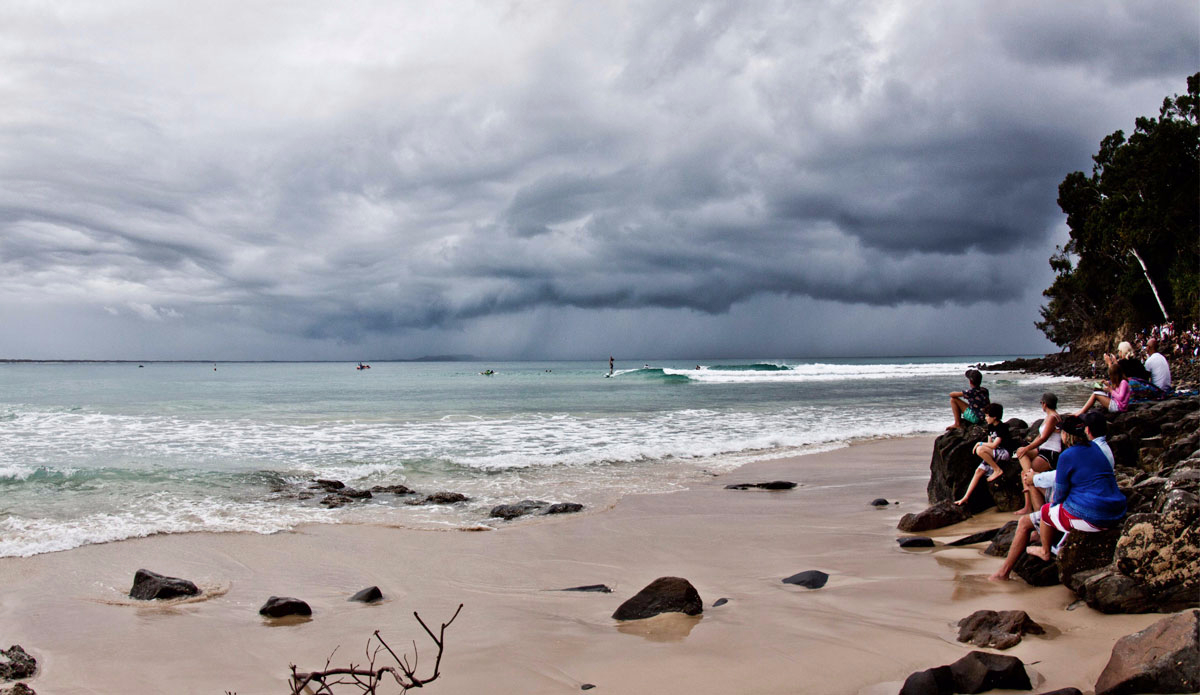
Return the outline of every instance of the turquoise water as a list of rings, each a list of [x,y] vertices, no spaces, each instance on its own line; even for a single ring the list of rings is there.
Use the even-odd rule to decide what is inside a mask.
[[[997,358],[965,358],[819,361],[743,360],[620,363],[610,379],[606,362],[472,363],[376,363],[367,371],[342,363],[17,363],[0,365],[0,556],[22,556],[143,535],[201,530],[275,532],[303,523],[387,523],[419,527],[485,524],[492,505],[529,498],[604,506],[631,492],[666,492],[747,461],[832,448],[862,438],[932,433],[949,424],[946,393],[963,388],[962,372],[970,363]],[[332,511],[297,495],[312,478],[336,478],[358,488],[401,483],[423,492],[459,490],[471,501],[446,507],[412,506],[390,493]],[[1073,380],[996,373],[985,378],[995,401],[1008,405],[1008,416],[1036,419],[1038,394],[1048,389],[1082,395],[1087,389]]]

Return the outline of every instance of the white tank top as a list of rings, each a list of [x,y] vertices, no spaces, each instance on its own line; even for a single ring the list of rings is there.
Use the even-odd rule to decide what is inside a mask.
[[[1055,429],[1046,440],[1039,448],[1060,453],[1062,449],[1062,442],[1059,428],[1056,427]]]

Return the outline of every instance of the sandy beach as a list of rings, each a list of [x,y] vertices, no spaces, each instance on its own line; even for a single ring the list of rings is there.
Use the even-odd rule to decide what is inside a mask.
[[[590,682],[598,693],[895,693],[910,672],[952,662],[973,648],[955,641],[955,622],[979,609],[1023,609],[1049,629],[1006,652],[1026,661],[1038,691],[1073,686],[1089,692],[1118,638],[1154,623],[1161,615],[1103,615],[1080,605],[1065,587],[1033,588],[1020,581],[998,584],[985,580],[1001,561],[981,554],[982,546],[904,551],[895,542],[900,515],[924,508],[932,436],[867,442],[826,453],[750,464],[677,493],[627,496],[612,508],[523,522],[484,532],[430,531],[375,526],[319,525],[272,535],[230,533],[161,535],[23,558],[0,558],[0,642],[21,645],[38,658],[42,671],[29,683],[40,693],[284,693],[289,663],[304,669],[321,668],[336,646],[335,664],[363,663],[363,647],[376,628],[395,646],[415,643],[430,667],[434,650],[411,615],[417,610],[430,625],[446,620],[462,602],[462,614],[448,630],[442,677],[429,688],[436,693],[572,693]],[[690,579],[706,603],[703,616],[674,614],[622,624],[610,618],[616,607],[658,576]],[[139,603],[126,596],[136,568],[192,579],[205,590],[204,598],[179,602]],[[312,620],[274,624],[256,611],[272,595],[301,597],[314,608]],[[939,543],[1004,524],[1012,515],[989,513],[935,533]],[[831,574],[828,585],[815,591],[783,584],[780,579],[811,568]],[[726,483],[792,479],[801,486],[786,492],[724,490]],[[351,593],[377,584],[387,598],[376,606],[346,602]],[[553,591],[600,582],[615,589],[612,594]],[[898,503],[878,510],[868,503],[879,496]]]

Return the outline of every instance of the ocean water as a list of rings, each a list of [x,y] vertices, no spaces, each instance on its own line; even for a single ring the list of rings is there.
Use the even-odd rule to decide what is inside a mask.
[[[998,356],[956,358],[868,360],[725,360],[701,362],[620,362],[610,379],[606,362],[434,363],[374,363],[369,371],[336,363],[0,363],[0,557],[31,555],[151,534],[199,531],[279,532],[306,523],[368,523],[437,528],[501,524],[486,517],[493,505],[527,499],[580,502],[593,509],[611,505],[624,494],[668,492],[753,460],[827,450],[861,439],[935,433],[951,422],[946,393],[964,388],[963,372],[971,363],[1000,360]],[[1007,405],[1006,417],[1038,418],[1038,396],[1048,389],[1081,403],[1088,389],[1076,380],[998,372],[984,376],[994,401]],[[322,495],[299,499],[314,478],[337,479],[357,489],[400,483],[423,493],[457,490],[471,501],[448,506],[405,504],[410,498],[386,493],[334,510],[319,505]]]

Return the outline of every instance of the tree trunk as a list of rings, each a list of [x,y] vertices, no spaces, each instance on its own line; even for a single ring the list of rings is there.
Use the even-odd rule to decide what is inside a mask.
[[[1130,251],[1140,265],[1157,302],[1164,319],[1164,324],[1170,321],[1167,310],[1163,304],[1156,286],[1149,273],[1146,265],[1141,257],[1135,248],[1131,247]]]

